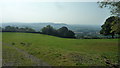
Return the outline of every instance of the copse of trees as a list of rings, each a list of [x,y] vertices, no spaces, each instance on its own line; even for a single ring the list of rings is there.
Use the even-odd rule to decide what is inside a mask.
[[[2,31],[5,32],[36,32],[34,29],[26,27],[24,28],[15,27],[11,26],[7,26],[4,28],[2,28]]]
[[[20,28],[19,31],[22,32],[37,32],[35,30],[31,28],[26,27],[24,28]]]
[[[70,29],[69,31],[67,27],[63,27],[61,28],[60,28],[57,30],[58,34],[58,36],[63,37],[71,38],[75,38],[74,34],[75,35],[76,34],[72,31]]]
[[[57,32],[52,26],[48,25],[45,27],[44,27],[41,29],[43,34],[45,34],[50,35],[57,36]]]
[[[75,38],[75,33],[72,31],[67,29],[69,28],[65,27],[62,27],[58,29],[57,30],[52,27],[53,26],[48,25],[45,27],[43,27],[41,31],[42,31],[42,33],[49,35],[51,35],[65,38]]]

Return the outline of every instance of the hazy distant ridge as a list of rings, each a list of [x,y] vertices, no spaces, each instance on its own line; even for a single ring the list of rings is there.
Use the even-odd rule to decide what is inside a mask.
[[[93,31],[91,32],[95,31],[99,31],[101,29],[100,26],[101,25],[85,25],[71,24],[72,25],[68,24],[61,23],[57,23],[47,22],[49,23],[45,22],[47,23],[42,22],[40,23],[2,23],[2,27],[4,28],[6,26],[10,26],[23,27],[29,27],[35,29],[37,31],[41,31],[39,30],[47,25],[50,25],[54,27],[56,29],[60,28],[61,27],[65,26],[72,30],[76,32],[82,32]]]

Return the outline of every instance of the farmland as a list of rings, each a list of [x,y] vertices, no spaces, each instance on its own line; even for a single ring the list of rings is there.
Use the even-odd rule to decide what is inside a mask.
[[[8,44],[12,46],[10,47],[11,46],[2,45],[3,49],[3,62],[5,63],[10,61],[17,62],[14,60],[19,60],[19,65],[23,66],[25,65],[21,64],[20,63],[23,63],[27,65],[31,66],[35,64],[34,62],[29,62],[31,61],[30,59],[26,59],[25,58],[22,54],[21,52],[17,52],[13,47],[15,47],[19,49],[23,50],[29,54],[34,56],[39,59],[41,59],[45,62],[52,66],[101,66],[112,65],[116,65],[118,62],[118,39],[76,39],[62,38],[46,35],[41,34],[27,33],[21,33],[3,32],[2,35],[2,42]],[[14,55],[13,60],[10,58],[12,55],[13,53]],[[7,60],[4,60],[4,58],[7,58]],[[22,56],[21,60],[20,57],[21,58],[20,56]],[[26,60],[23,61],[22,59]],[[5,57],[8,56],[10,56],[9,57]],[[5,51],[5,55],[4,53]]]

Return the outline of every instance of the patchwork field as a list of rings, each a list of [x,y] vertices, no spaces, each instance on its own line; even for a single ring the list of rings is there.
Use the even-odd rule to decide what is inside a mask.
[[[52,66],[103,66],[110,65],[108,66],[117,65],[118,61],[118,39],[74,39],[62,38],[51,36],[39,34],[29,33],[17,33],[3,32],[2,35],[2,42],[6,44],[8,44],[11,46],[3,45],[2,44],[3,52],[3,63],[5,64],[8,62],[18,62],[18,61],[15,60],[19,60],[19,62],[19,64],[14,64],[17,65],[22,66],[27,65],[31,66],[35,64],[35,62],[34,61],[30,62],[31,60],[30,58],[26,59],[22,52],[17,52],[15,48],[17,48],[24,51],[30,55],[31,55],[39,59]],[[14,58],[13,56],[14,54]]]

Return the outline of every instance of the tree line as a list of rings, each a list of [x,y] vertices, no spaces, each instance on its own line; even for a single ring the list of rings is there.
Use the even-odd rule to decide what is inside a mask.
[[[7,26],[4,28],[2,28],[2,32],[37,32],[33,29],[28,27],[22,28],[11,26]]]
[[[48,25],[45,27],[43,27],[41,31],[42,31],[42,33],[49,35],[51,35],[65,38],[75,38],[75,33],[67,28],[68,27],[62,27],[58,29],[57,30],[52,27],[53,26]]]
[[[58,29],[57,30],[52,27],[53,26],[47,25],[48,26],[44,27],[38,32],[37,31],[33,29],[28,27],[23,27],[25,28],[21,27],[23,28],[11,26],[6,26],[5,28],[1,28],[0,26],[0,28],[2,32],[20,32],[33,33],[37,33],[50,35],[59,37],[68,38],[75,38],[75,33],[67,28],[68,27],[62,27]]]

